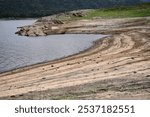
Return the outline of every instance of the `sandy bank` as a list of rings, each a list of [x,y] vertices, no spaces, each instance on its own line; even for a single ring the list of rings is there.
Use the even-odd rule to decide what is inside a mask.
[[[66,58],[56,61],[49,62],[44,64],[37,65],[18,70],[0,74],[0,99],[150,99],[150,18],[127,18],[125,19],[106,19],[84,20],[80,21],[70,22],[66,24],[59,24],[65,28],[65,33],[96,33],[111,34],[112,36],[108,37],[96,42],[94,46],[89,50],[79,54]]]

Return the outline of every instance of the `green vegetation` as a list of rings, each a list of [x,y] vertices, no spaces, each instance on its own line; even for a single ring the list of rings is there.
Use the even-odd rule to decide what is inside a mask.
[[[86,16],[83,18],[90,19],[94,17],[110,18],[118,18],[133,17],[141,17],[150,16],[150,3],[144,3],[146,4],[137,5],[139,6],[129,7],[120,7],[101,9],[94,10],[92,11]]]
[[[91,9],[106,8],[118,6],[130,6],[135,5],[141,3],[141,0],[0,0],[0,18],[5,18],[12,17],[17,18],[17,17],[21,18],[26,17],[38,17],[50,15],[58,13],[63,12],[74,10],[83,9]],[[91,15],[94,14],[93,12]]]

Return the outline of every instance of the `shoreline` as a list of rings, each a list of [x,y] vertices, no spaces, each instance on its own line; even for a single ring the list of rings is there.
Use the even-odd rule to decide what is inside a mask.
[[[37,20],[39,18],[0,18],[0,21],[4,21],[17,20]]]
[[[150,99],[150,55],[149,51],[150,45],[150,29],[150,20],[149,16],[144,18],[137,18],[115,19],[103,19],[79,21],[72,22],[66,25],[71,27],[65,33],[94,33],[102,33],[102,32],[111,36],[106,37],[95,42],[93,46],[87,50],[78,54],[65,58],[58,60],[56,60],[41,64],[23,68],[20,71],[19,69],[13,72],[15,73],[7,72],[0,75],[0,99]]]
[[[50,65],[48,64],[60,62],[62,61],[70,58],[83,53],[86,52],[87,52],[91,49],[96,48],[98,42],[99,44],[100,40],[102,40],[108,37],[111,37],[109,36],[106,35],[106,36],[96,40],[97,41],[93,41],[91,46],[88,48],[77,53],[64,57],[58,58],[59,59],[50,60],[38,63],[37,63],[30,65],[25,66],[17,68],[16,68],[2,72],[0,72],[0,76],[7,75],[14,73],[16,73],[27,70],[38,67],[41,67],[45,65]]]

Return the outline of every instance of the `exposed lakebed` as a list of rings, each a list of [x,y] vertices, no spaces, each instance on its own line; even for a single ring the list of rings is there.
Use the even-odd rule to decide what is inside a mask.
[[[104,37],[104,35],[84,34],[74,34],[54,35],[47,36],[33,37],[29,37],[19,36],[14,33],[17,31],[17,27],[25,25],[32,24],[35,20],[7,20],[5,21],[0,21],[0,72],[2,72],[30,65],[34,64],[48,61],[61,58],[64,57],[78,53],[92,46],[92,42],[103,37]]]

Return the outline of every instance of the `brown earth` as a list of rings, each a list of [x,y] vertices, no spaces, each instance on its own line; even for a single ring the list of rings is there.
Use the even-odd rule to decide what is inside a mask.
[[[66,33],[99,33],[108,34],[111,36],[96,41],[92,47],[85,51],[75,55],[59,60],[52,61],[45,63],[31,66],[8,72],[0,74],[0,99],[150,99],[150,18],[149,17],[145,18],[137,18],[115,19],[104,19],[86,20],[76,21],[70,22],[66,24],[59,24],[67,29]]]

